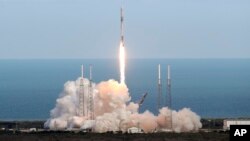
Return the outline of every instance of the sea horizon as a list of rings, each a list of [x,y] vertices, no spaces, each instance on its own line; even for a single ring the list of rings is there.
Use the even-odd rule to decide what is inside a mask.
[[[131,101],[135,102],[139,100],[145,92],[149,93],[144,102],[140,111],[141,112],[148,110],[155,114],[159,113],[156,108],[157,84],[157,65],[162,64],[163,90],[164,97],[166,93],[166,68],[168,64],[172,67],[172,84],[173,110],[179,110],[185,107],[189,108],[203,118],[231,118],[250,117],[250,109],[248,105],[250,98],[250,73],[250,58],[246,58],[196,59],[192,58],[186,59],[181,58],[175,59],[133,59],[129,58],[126,63],[126,83],[129,89]],[[50,114],[50,110],[54,108],[56,101],[63,89],[64,84],[68,81],[75,81],[80,75],[80,65],[84,65],[87,69],[90,63],[93,65],[93,81],[97,83],[111,79],[119,81],[119,63],[117,59],[103,59],[97,58],[95,59],[0,59],[0,107],[2,107],[0,111],[0,120],[45,120],[49,118]],[[86,77],[89,75],[87,70]]]

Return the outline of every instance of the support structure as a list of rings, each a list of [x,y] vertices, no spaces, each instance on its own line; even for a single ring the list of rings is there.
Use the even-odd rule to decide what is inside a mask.
[[[90,120],[94,120],[94,108],[93,93],[92,78],[92,65],[90,65],[89,68],[89,81],[88,96],[88,117]]]
[[[81,76],[79,90],[79,107],[78,116],[85,116],[85,112],[84,99],[84,84],[83,69],[83,64],[81,67]]]
[[[140,110],[140,109],[144,101],[148,94],[147,91],[137,103],[139,105],[138,110],[139,112]]]
[[[170,127],[169,127],[171,131],[173,127],[172,116],[172,103],[171,88],[171,82],[170,69],[170,65],[168,65],[167,70],[168,70],[167,75],[168,73],[167,78],[167,95],[168,99],[167,97],[166,100],[167,105],[165,106],[168,106],[170,111],[169,116],[169,121],[170,125],[169,123]]]
[[[159,63],[158,68],[158,98],[157,105],[158,111],[162,106],[162,90],[161,75],[161,67]]]

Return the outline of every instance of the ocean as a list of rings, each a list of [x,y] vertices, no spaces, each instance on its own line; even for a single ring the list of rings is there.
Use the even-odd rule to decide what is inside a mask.
[[[160,63],[162,68],[163,94],[163,101],[166,101],[166,88],[167,64],[171,65],[172,91],[172,106],[174,110],[179,110],[185,107],[189,108],[204,118],[225,118],[250,117],[250,59],[129,59],[126,63],[126,83],[129,89],[131,101],[138,102],[145,92],[149,93],[139,111],[141,112],[148,110],[154,113],[158,113],[157,106],[157,76],[158,74],[157,67]],[[54,108],[57,98],[63,90],[64,83],[71,80],[76,80],[80,75],[80,67],[82,63],[86,67],[85,75],[89,76],[88,67],[91,63],[93,66],[93,81],[97,83],[111,79],[119,80],[119,62],[115,59],[46,59],[43,60],[35,59],[33,60],[0,60],[0,120],[44,120],[50,117],[50,110]]]

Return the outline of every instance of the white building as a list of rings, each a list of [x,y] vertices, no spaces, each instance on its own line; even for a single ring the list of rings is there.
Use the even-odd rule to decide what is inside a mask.
[[[224,120],[224,122],[223,129],[226,130],[230,130],[230,125],[250,125],[250,119],[228,119]]]
[[[136,127],[132,127],[128,129],[128,133],[143,133],[142,129]]]

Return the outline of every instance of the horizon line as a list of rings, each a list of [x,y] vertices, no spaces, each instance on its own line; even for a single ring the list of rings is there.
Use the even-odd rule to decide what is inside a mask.
[[[108,58],[0,58],[0,60],[67,60],[65,59],[70,60],[90,60],[97,59],[95,60],[108,59],[120,59],[118,58],[110,58],[106,57]],[[210,58],[211,57],[204,58],[192,57],[194,58],[188,57],[179,57],[173,58],[175,57],[165,58],[161,58],[163,57],[156,58],[152,57],[152,58],[151,57],[147,58],[136,58],[130,57],[132,58],[128,58],[126,59],[250,59],[250,57],[220,57],[222,58],[218,57]]]

